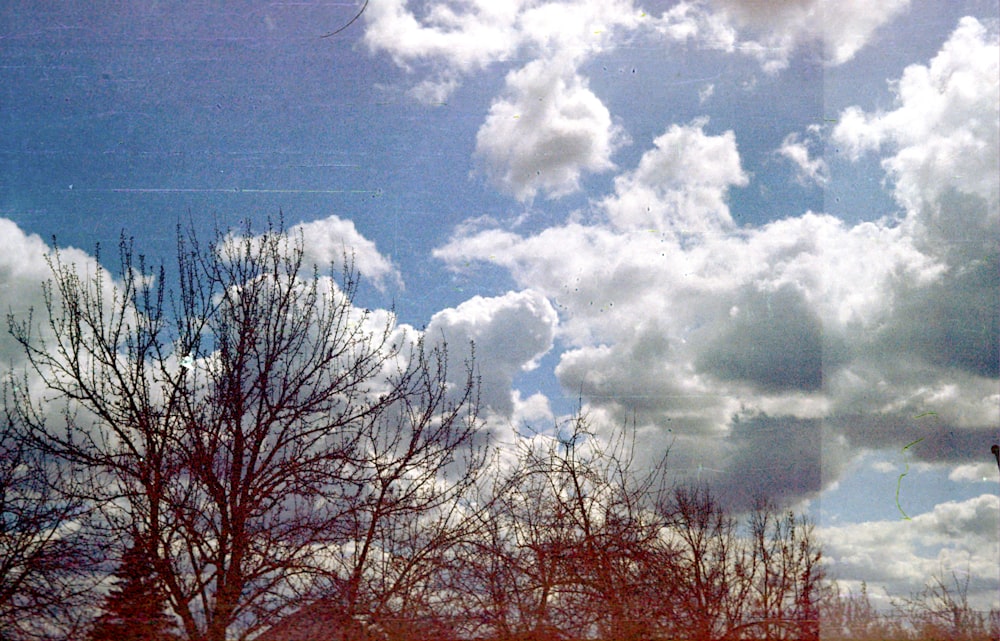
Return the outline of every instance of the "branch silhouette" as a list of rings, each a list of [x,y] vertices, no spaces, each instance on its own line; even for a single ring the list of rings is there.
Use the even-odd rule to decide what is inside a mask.
[[[334,31],[321,36],[319,38],[328,38],[338,34],[345,30],[349,27],[355,22],[359,19],[366,9],[368,5],[368,0],[365,1],[360,10],[352,19],[342,26]]]

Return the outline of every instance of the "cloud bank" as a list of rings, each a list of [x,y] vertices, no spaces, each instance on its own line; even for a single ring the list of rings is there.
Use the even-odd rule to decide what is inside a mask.
[[[731,132],[708,134],[706,120],[666,127],[635,166],[614,179],[614,193],[593,202],[591,213],[525,236],[501,228],[459,232],[434,254],[457,271],[476,260],[505,267],[518,285],[548,297],[560,316],[557,337],[563,349],[555,372],[564,389],[581,392],[589,408],[615,423],[632,416],[678,441],[671,455],[691,469],[722,468],[712,481],[744,506],[752,499],[751,476],[788,500],[813,495],[833,481],[858,448],[898,447],[923,436],[927,441],[914,454],[928,461],[970,462],[996,434],[1000,279],[997,173],[997,37],[974,19],[964,19],[928,65],[911,65],[897,83],[897,104],[892,111],[869,113],[859,106],[847,109],[831,136],[852,160],[865,153],[885,153],[882,163],[901,209],[897,218],[851,225],[824,213],[810,212],[750,229],[736,229],[729,211],[728,190],[750,181],[741,166],[737,141]],[[801,139],[789,137],[782,151],[811,179],[819,180],[827,169],[803,152]]]
[[[872,38],[877,28],[890,20],[908,5],[908,0],[894,0],[873,8],[867,3],[805,0],[766,4],[727,0],[679,3],[657,16],[630,0],[586,0],[490,2],[483,0],[463,0],[459,2],[393,0],[373,4],[365,13],[364,42],[372,53],[384,53],[416,78],[410,92],[416,99],[433,104],[443,103],[468,75],[499,65],[510,66],[502,95],[495,97],[477,136],[476,153],[485,174],[500,190],[524,202],[540,194],[554,199],[579,191],[583,176],[613,169],[612,153],[627,140],[599,96],[594,93],[581,70],[585,63],[625,42],[643,41],[650,46],[688,45],[755,56],[767,71],[782,70],[795,49],[814,41],[824,42],[831,65],[846,62]],[[790,146],[783,152],[817,178],[821,167],[802,165],[801,151]]]
[[[969,580],[969,606],[983,611],[1000,606],[995,586],[997,560],[1000,556],[996,534],[1000,521],[1000,510],[995,495],[984,494],[964,501],[948,501],[935,506],[933,510],[913,516],[910,520],[897,519],[819,528],[817,533],[822,539],[830,577],[839,581],[842,588],[858,593],[863,580],[867,583],[869,593],[880,608],[890,608],[885,592],[892,595],[907,595],[914,585],[923,586],[934,576],[944,580],[950,588],[953,576],[961,581]],[[937,554],[928,557],[926,550],[937,548]]]
[[[484,411],[509,418],[520,403],[520,398],[513,390],[513,381],[519,372],[534,369],[538,359],[551,349],[558,320],[556,313],[547,299],[536,291],[527,290],[519,292],[509,292],[502,296],[489,298],[476,296],[453,308],[442,310],[433,316],[424,333],[431,344],[447,342],[451,369],[450,375],[457,383],[465,372],[459,370],[460,363],[467,362],[474,364],[474,373],[480,381],[480,398]]]

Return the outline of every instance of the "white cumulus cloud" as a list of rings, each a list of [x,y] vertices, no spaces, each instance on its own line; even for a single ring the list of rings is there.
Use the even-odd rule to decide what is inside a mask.
[[[391,260],[379,252],[375,244],[359,232],[352,221],[332,215],[324,219],[300,223],[287,228],[283,233],[282,242],[295,244],[301,241],[303,254],[303,267],[310,271],[315,266],[322,273],[332,268],[339,269],[343,267],[346,260],[357,273],[368,279],[380,290],[384,290],[388,280],[402,289],[403,285],[402,276]],[[231,245],[235,237],[231,231],[222,240],[217,250],[224,253],[228,251],[240,251]]]
[[[487,173],[500,188],[523,201],[531,199],[539,192],[554,198],[576,191],[583,173],[606,171],[613,167],[610,157],[622,134],[612,121],[610,112],[569,64],[559,61],[537,60],[507,75],[507,95],[494,102],[485,121],[477,135],[476,151],[484,163]]]
[[[479,378],[481,400],[486,410],[508,417],[517,409],[532,413],[540,411],[540,399],[521,400],[512,390],[513,380],[518,373],[535,367],[537,360],[551,349],[558,320],[556,313],[547,299],[538,291],[526,290],[489,298],[476,296],[453,308],[442,310],[433,316],[425,331],[426,340],[433,343],[444,341],[448,346],[451,378],[459,380],[465,373],[460,365],[471,358],[474,345],[476,374]]]
[[[519,56],[540,59],[569,58],[578,62],[613,46],[614,34],[622,30],[631,30],[642,23],[641,12],[633,6],[632,0],[568,0],[560,2],[534,2],[527,0],[496,2],[492,0],[427,1],[389,0],[372,3],[365,13],[366,27],[364,39],[371,52],[387,52],[398,66],[412,71],[415,66],[426,67],[431,78],[418,84],[414,95],[426,102],[440,102],[458,86],[461,76]]]
[[[364,41],[372,50],[388,52],[399,65],[405,67],[414,62],[444,60],[449,66],[463,72],[484,67],[494,61],[505,58],[515,51],[519,43],[515,23],[524,1],[494,2],[487,0],[465,0],[461,2],[425,2],[419,11],[411,8],[409,0],[386,0],[370,3],[364,14],[367,24]]]
[[[27,320],[29,313],[34,310],[35,336],[43,341],[51,338],[51,333],[43,322],[45,306],[42,285],[54,277],[48,261],[53,258],[53,249],[36,234],[27,234],[9,219],[0,218],[0,287],[6,307],[5,311],[21,321]],[[97,275],[105,282],[107,292],[111,290],[113,280],[110,274],[100,267],[92,256],[81,250],[72,248],[61,248],[59,261],[66,266],[75,266],[83,277]],[[23,364],[24,352],[6,329],[0,335],[0,369],[12,364],[17,367]],[[60,304],[57,297],[54,304]]]
[[[332,215],[324,219],[294,225],[288,230],[291,235],[301,234],[304,244],[306,262],[316,264],[322,269],[331,265],[341,264],[346,256],[349,261],[353,260],[354,265],[361,274],[372,281],[378,288],[384,289],[387,280],[400,287],[404,286],[402,276],[391,260],[379,252],[374,243],[359,232],[352,221]]]
[[[821,42],[825,58],[829,64],[837,65],[848,61],[875,37],[877,29],[891,20],[909,6],[909,0],[892,0],[875,4],[861,0],[783,0],[779,2],[762,2],[755,0],[711,0],[707,2],[691,1],[680,2],[664,12],[658,20],[657,29],[670,39],[691,42],[699,46],[729,52],[738,51],[759,59],[766,71],[777,72],[787,67],[789,58],[797,48],[813,42]]]
[[[828,167],[824,159],[813,157],[808,140],[803,140],[797,133],[790,133],[783,141],[777,153],[790,161],[796,166],[798,174],[797,179],[803,184],[813,183],[819,185],[825,185],[829,179]]]
[[[957,466],[950,472],[948,477],[952,482],[991,483],[996,483],[996,465],[991,462],[987,463],[983,463],[965,464]]]
[[[643,155],[636,169],[615,178],[615,194],[604,202],[611,221],[620,229],[644,229],[669,230],[679,233],[698,233],[732,226],[732,220],[725,200],[729,187],[747,185],[748,178],[742,169],[734,135],[731,131],[715,137],[704,132],[706,121],[701,120],[685,126],[674,125],[653,141],[654,147]]]
[[[979,451],[979,442],[995,433],[1000,332],[1000,266],[995,219],[997,175],[980,168],[996,161],[996,152],[958,134],[962,157],[948,164],[903,162],[914,150],[939,144],[936,131],[919,140],[904,132],[904,120],[889,127],[896,115],[922,106],[903,97],[896,111],[862,117],[861,128],[842,123],[835,136],[862,151],[888,148],[886,167],[906,208],[901,219],[848,224],[832,216],[810,212],[747,230],[732,225],[727,202],[728,190],[747,183],[733,134],[708,135],[703,122],[668,127],[633,168],[615,178],[614,193],[594,202],[590,214],[525,236],[497,228],[467,227],[434,253],[456,269],[476,259],[505,267],[519,285],[540,291],[560,313],[558,338],[564,347],[556,373],[564,388],[581,393],[596,416],[607,415],[613,423],[629,416],[674,435],[677,456],[696,464],[713,446],[720,449],[725,470],[714,482],[734,489],[754,464],[754,475],[770,478],[770,490],[789,499],[810,495],[834,481],[854,448],[897,446],[924,438],[914,454],[919,460],[962,464]],[[924,73],[908,69],[898,86],[935,74],[945,57],[951,80],[938,82],[946,97],[934,112],[944,135],[974,132],[979,139],[996,140],[995,103],[997,77],[985,80],[985,52],[994,52],[981,25],[965,19]],[[922,184],[925,191],[908,197],[910,185]],[[798,158],[821,175],[807,155]],[[804,143],[793,137],[785,147]]]
[[[856,585],[867,581],[871,595],[887,590],[889,594],[906,595],[914,585],[923,585],[936,576],[950,585],[952,576],[969,577],[969,600],[972,607],[985,610],[998,607],[996,567],[1000,564],[1000,547],[996,535],[1000,522],[1000,502],[996,494],[985,494],[963,501],[950,501],[938,505],[931,511],[913,516],[911,520],[898,519],[819,528],[818,533],[832,577],[846,585]]]
[[[924,228],[924,233],[939,237],[932,227],[952,228],[947,233],[966,232],[976,236],[984,223],[991,229],[997,228],[1000,181],[997,177],[997,168],[1000,164],[1000,102],[996,99],[1000,86],[1000,47],[996,35],[974,18],[965,17],[929,65],[915,64],[906,68],[901,78],[892,83],[898,100],[895,109],[870,113],[857,106],[849,108],[842,114],[832,136],[850,157],[885,149],[890,152],[881,163],[893,180],[896,197]],[[949,208],[941,209],[940,202],[950,191],[980,199],[988,217],[976,221],[973,229],[968,228],[969,220],[949,218]]]

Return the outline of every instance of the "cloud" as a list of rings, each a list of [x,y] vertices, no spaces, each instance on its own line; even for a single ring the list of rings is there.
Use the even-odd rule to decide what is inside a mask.
[[[670,39],[691,42],[704,47],[729,52],[738,51],[759,59],[766,71],[777,72],[787,67],[789,58],[796,49],[814,42],[822,43],[825,58],[829,64],[838,65],[847,62],[873,38],[878,28],[891,20],[909,6],[909,0],[894,0],[873,5],[862,0],[783,0],[779,2],[760,2],[756,0],[712,0],[708,2],[681,2],[664,12],[658,20],[658,30]]]
[[[702,47],[732,53],[738,45],[738,34],[723,12],[714,12],[699,2],[679,2],[664,12],[652,22],[655,31],[670,40],[682,42],[691,42]]]
[[[894,152],[882,161],[883,166],[894,181],[894,194],[907,211],[922,212],[924,226],[945,220],[925,220],[945,216],[946,212],[931,212],[926,210],[950,191],[977,197],[990,208],[989,222],[996,228],[998,193],[997,167],[1000,162],[1000,145],[997,122],[1000,117],[1000,103],[996,98],[1000,81],[1000,49],[996,35],[974,18],[965,17],[929,65],[914,64],[906,68],[901,78],[892,84],[897,97],[895,110],[867,113],[858,106],[848,108],[841,115],[831,137],[850,158],[858,158],[861,154],[887,148]]]
[[[567,223],[526,237],[495,229],[455,238],[435,253],[459,270],[470,260],[486,260],[506,267],[517,282],[543,292],[560,312],[559,338],[564,347],[555,373],[566,390],[582,394],[590,407],[611,410],[612,423],[634,415],[642,423],[704,442],[687,441],[692,460],[735,430],[734,417],[768,415],[778,435],[823,420],[823,428],[847,437],[853,447],[904,444],[920,437],[934,436],[916,456],[930,460],[967,460],[979,451],[978,441],[993,424],[998,400],[994,377],[982,368],[971,346],[984,343],[979,333],[967,340],[969,351],[952,351],[965,326],[960,315],[910,341],[922,318],[908,307],[912,291],[897,289],[900,280],[925,289],[940,281],[941,264],[917,250],[901,228],[866,222],[852,227],[830,216],[807,214],[754,229],[711,231],[695,237],[645,230],[620,230],[610,224]],[[819,464],[820,451],[837,440],[807,441],[776,436],[771,446],[780,451],[796,442],[815,447],[812,457],[798,456],[795,461]],[[937,424],[929,426],[911,418],[927,411],[935,411]],[[819,490],[817,482],[789,486],[787,492]],[[829,482],[816,471],[810,478]]]
[[[500,190],[526,202],[539,194],[553,199],[577,191],[584,174],[612,170],[611,154],[626,138],[601,100],[591,91],[579,68],[591,57],[614,48],[620,33],[631,33],[647,21],[630,0],[569,0],[562,2],[492,2],[487,0],[435,1],[416,3],[397,0],[374,5],[366,13],[365,41],[372,52],[387,51],[398,66],[411,71],[417,66],[422,77],[408,92],[422,103],[441,104],[460,84],[464,76],[497,63],[527,59],[524,65],[507,73],[505,93],[494,100],[477,136],[476,154],[486,174]]]
[[[441,77],[422,81],[410,89],[408,93],[417,100],[422,103],[430,105],[440,105],[446,102],[449,97],[455,90],[458,86],[458,82],[456,78],[452,77]]]
[[[809,7],[812,12],[808,19],[820,24],[827,59],[833,64],[842,64],[849,61],[865,46],[872,40],[877,29],[890,21],[909,7],[911,0],[888,0],[874,5],[863,0],[816,0],[802,3]]]
[[[704,133],[705,119],[684,126],[674,125],[653,141],[654,148],[644,153],[636,169],[615,178],[615,194],[603,202],[609,218],[620,229],[644,229],[669,230],[680,233],[698,233],[731,226],[732,220],[725,200],[729,187],[747,185],[748,178],[741,168],[734,134],[730,131],[717,136]]]
[[[0,286],[6,306],[4,312],[24,321],[34,309],[35,337],[41,340],[51,339],[51,333],[45,323],[45,302],[42,285],[54,277],[48,262],[53,256],[53,249],[36,234],[27,234],[9,219],[0,218]],[[59,249],[61,262],[67,266],[76,265],[83,274],[99,274],[109,287],[113,282],[110,275],[86,252],[69,247]],[[0,335],[0,369],[12,364],[15,370],[24,364],[24,350],[5,329]],[[58,306],[58,298],[54,301]]]
[[[839,477],[850,459],[850,452],[846,442],[842,439],[820,419],[756,414],[735,420],[730,432],[719,444],[715,465],[720,468],[717,474],[707,480],[713,492],[724,503],[737,509],[746,509],[754,505],[757,500],[766,497],[781,504],[791,503],[802,497],[814,496]]]
[[[296,224],[286,229],[281,239],[282,243],[297,243],[301,238],[303,266],[309,272],[314,266],[323,273],[332,268],[339,269],[344,266],[345,259],[360,275],[370,279],[377,289],[384,291],[387,279],[400,288],[404,286],[401,274],[390,259],[380,253],[374,243],[360,234],[352,221],[332,215],[324,219]],[[222,240],[217,248],[220,253],[233,252],[238,253],[242,250],[232,245],[236,236],[230,231]],[[255,236],[254,240],[259,242],[263,236]],[[283,245],[282,250],[287,251],[288,247]]]
[[[616,42],[622,41],[621,32],[631,32],[645,22],[644,12],[635,7],[632,0],[565,0],[535,3],[526,9],[518,22],[529,50],[538,51],[542,57],[556,57],[567,56],[579,60],[614,48]]]
[[[1000,222],[998,216],[997,38],[974,20],[965,18],[929,64],[908,67],[896,84],[898,100],[891,110],[870,113],[858,106],[846,109],[830,138],[851,158],[877,152],[902,211],[895,217],[852,225],[827,214],[809,212],[749,229],[734,226],[729,207],[730,190],[749,184],[733,132],[709,133],[707,120],[668,125],[634,165],[615,176],[613,191],[563,222],[522,236],[484,221],[457,228],[453,238],[433,253],[455,270],[466,269],[470,261],[484,261],[506,268],[517,284],[547,298],[559,315],[556,338],[561,351],[555,373],[565,391],[583,396],[588,414],[607,428],[634,417],[652,443],[672,444],[671,459],[690,475],[711,467],[711,482],[745,507],[758,489],[793,502],[831,486],[856,452],[923,441],[911,451],[916,460],[955,467],[981,455],[983,442],[994,443],[1000,395]],[[720,2],[723,13],[707,13],[707,4],[680,3],[653,24],[673,38],[702,38],[713,32],[718,48],[739,46],[725,25],[789,35],[788,48],[806,43],[812,27],[795,21],[827,11],[861,12],[855,2],[838,9],[824,3],[789,1],[754,14],[745,3]],[[823,183],[830,170],[810,153],[823,132],[815,128],[787,136],[777,153],[794,162],[802,179]],[[904,2],[838,29],[830,63],[842,61]],[[505,174],[515,161],[503,159],[498,176],[523,197],[572,189],[578,176],[544,186],[525,169],[517,181]],[[536,61],[510,76],[511,86],[542,78],[545,67]],[[500,102],[512,117],[517,94]],[[517,138],[512,127],[492,138]],[[520,133],[537,149],[533,130]]]
[[[824,547],[824,555],[833,578],[847,585],[856,585],[867,581],[871,595],[878,595],[884,588],[890,594],[905,595],[916,585],[923,585],[934,575],[948,582],[953,574],[970,577],[969,601],[972,607],[984,610],[1000,606],[997,597],[999,586],[995,569],[1000,562],[1000,555],[996,535],[1000,522],[1000,503],[996,494],[985,494],[963,501],[951,501],[939,504],[931,511],[913,516],[911,520],[876,521],[840,526],[818,528],[817,534]]]
[[[315,264],[322,269],[331,265],[341,264],[344,258],[354,261],[354,265],[361,274],[370,279],[380,289],[384,289],[387,279],[402,289],[403,281],[401,274],[389,258],[382,255],[377,249],[374,243],[360,234],[352,221],[332,215],[324,219],[301,223],[289,228],[288,233],[292,235],[301,234],[304,242],[305,258],[306,263]]]
[[[715,87],[714,83],[708,83],[698,92],[699,104],[703,104],[707,102],[714,95]]]
[[[34,308],[39,308],[43,302],[40,285],[51,277],[51,271],[46,261],[52,250],[38,235],[24,233],[13,221],[0,217],[0,284],[3,288],[5,300],[10,307],[12,313],[23,314]],[[0,342],[10,341],[7,332],[3,332]],[[6,356],[10,351],[4,348],[3,352]]]
[[[822,186],[828,182],[829,176],[827,165],[823,158],[810,158],[810,148],[808,142],[801,140],[797,133],[787,135],[777,153],[789,160],[797,167],[798,173],[797,180],[803,184],[813,183]]]
[[[794,47],[810,40],[822,40],[826,59],[833,64],[841,64],[849,60],[870,41],[876,29],[890,20],[909,6],[909,0],[893,0],[880,3],[876,6],[862,0],[787,0],[765,3],[748,0],[713,0],[712,4],[722,10],[739,26],[760,38],[759,43],[762,48],[771,50],[766,54],[758,54],[770,59],[771,64],[783,63]]]
[[[621,29],[632,30],[642,22],[640,10],[635,9],[631,0],[570,0],[562,2],[533,2],[526,0],[499,2],[480,0],[409,2],[405,0],[373,3],[365,13],[366,25],[364,40],[371,52],[387,52],[398,66],[411,71],[416,66],[427,67],[433,79],[421,81],[414,93],[420,100],[440,102],[457,87],[462,76],[514,58],[549,59],[560,58],[578,61],[613,47],[616,33]]]
[[[844,420],[871,441],[873,436],[916,431],[894,426],[884,412],[916,415],[932,410],[946,423],[975,431],[960,433],[963,438],[939,437],[939,444],[925,455],[936,460],[951,460],[972,443],[962,445],[964,438],[976,433],[987,439],[1000,397],[995,390],[1000,364],[1000,180],[996,170],[999,163],[1000,103],[995,99],[1000,87],[998,37],[973,18],[964,18],[928,65],[911,65],[895,83],[896,103],[894,110],[867,113],[857,106],[846,109],[831,137],[851,159],[864,153],[885,152],[882,165],[892,180],[893,195],[905,209],[898,228],[918,250],[938,265],[918,278],[913,274],[896,274],[884,293],[888,302],[868,336],[867,357],[830,382],[837,387],[846,413],[869,412],[869,421]]]
[[[462,229],[434,254],[456,270],[476,259],[504,266],[521,286],[533,288],[550,300],[560,315],[558,338],[563,347],[555,374],[565,389],[584,395],[589,410],[615,424],[627,416],[674,435],[677,458],[700,465],[720,442],[730,449],[717,483],[735,486],[753,460],[772,461],[773,470],[796,469],[795,475],[773,474],[768,487],[790,500],[813,494],[833,481],[854,448],[899,446],[925,437],[913,455],[926,461],[961,462],[979,454],[982,438],[994,438],[997,406],[1000,265],[994,228],[996,174],[978,175],[983,159],[956,160],[964,165],[895,161],[936,140],[911,138],[902,124],[887,126],[895,113],[918,107],[903,99],[896,111],[869,117],[856,108],[866,126],[840,129],[833,134],[850,152],[889,149],[886,166],[905,209],[901,218],[849,225],[831,216],[809,212],[752,229],[735,228],[726,202],[730,188],[747,184],[734,134],[707,135],[705,121],[667,127],[634,167],[615,178],[613,194],[593,202],[590,213],[526,236],[480,225]],[[935,115],[964,141],[969,130],[986,140],[996,140],[997,119],[980,119],[966,104],[984,105],[970,96],[997,92],[995,77],[985,87],[968,85],[966,100],[945,100],[940,107],[957,113]],[[966,19],[935,59],[949,56],[951,77],[979,77],[985,33]],[[921,175],[932,185],[916,198],[905,195]],[[819,454],[836,443],[838,464],[825,464]],[[992,158],[997,154],[970,142],[964,153]],[[770,440],[756,440],[759,425],[775,434]],[[934,424],[912,419],[933,412]],[[787,137],[785,148],[806,143]],[[949,220],[943,230],[932,223]]]
[[[916,284],[904,281],[895,284],[892,293],[898,302],[874,338],[880,350],[897,354],[908,352],[933,365],[952,368],[983,377],[996,378],[1000,373],[1000,252],[993,250],[962,265],[950,269],[932,283]]]
[[[522,7],[526,2],[515,0],[510,2],[498,3],[487,0],[470,0],[458,3],[440,2],[426,2],[419,14],[411,10],[407,0],[387,0],[370,4],[364,15],[367,24],[364,39],[371,51],[387,51],[398,66],[407,67],[414,62],[445,60],[448,66],[462,72],[480,69],[497,60],[505,59],[515,51],[519,43],[514,26]]]
[[[985,483],[996,483],[996,465],[992,462],[982,463],[967,464],[956,466],[948,475],[949,480],[954,482]]]
[[[54,265],[68,277],[74,273],[79,279],[78,285],[86,294],[85,306],[101,306],[104,322],[120,321],[124,327],[135,327],[137,311],[130,306],[123,312],[113,311],[121,308],[122,280],[101,266],[93,254],[71,247],[52,247],[35,234],[27,234],[11,220],[0,218],[0,291],[6,307],[5,311],[15,323],[30,324],[31,345],[38,362],[43,363],[49,358],[65,367],[65,352],[61,353],[59,343],[72,353],[71,336],[50,325],[47,305],[51,306],[58,327],[64,300],[52,269]],[[0,336],[0,387],[9,384],[26,392],[33,402],[41,420],[52,429],[65,424],[67,407],[66,402],[51,402],[57,395],[30,364],[24,349],[5,327]],[[105,365],[85,350],[73,355],[82,370],[96,376]],[[89,431],[88,425],[96,425],[101,421],[80,404],[72,401],[72,413],[77,424]],[[83,322],[83,342],[95,330]],[[48,294],[44,289],[47,284],[54,285]],[[156,394],[160,391],[154,384],[151,393]],[[120,353],[117,357],[124,359],[127,355]],[[100,284],[99,293],[94,286]]]
[[[476,153],[483,161],[488,174],[498,187],[522,201],[531,199],[540,191],[552,198],[577,191],[582,173],[607,171],[613,167],[610,157],[621,137],[621,132],[613,123],[609,111],[570,65],[559,61],[537,60],[507,75],[507,96],[494,102],[484,123],[477,134]]]
[[[814,391],[821,389],[823,381],[824,357],[822,324],[818,315],[808,304],[802,291],[789,284],[785,284],[772,291],[761,291],[756,288],[745,290],[730,309],[729,322],[721,323],[719,335],[710,340],[696,360],[699,370],[711,373],[724,380],[740,380],[752,382],[763,391],[797,390]]]
[[[535,426],[539,430],[541,426],[554,424],[556,419],[548,399],[543,393],[536,393],[524,399],[518,390],[514,390],[512,396],[514,411],[511,417],[511,423],[516,426],[524,424]]]
[[[529,414],[538,413],[540,398],[522,402],[519,396],[512,392],[513,381],[517,373],[535,368],[538,359],[551,349],[558,318],[549,301],[539,291],[528,290],[491,298],[476,296],[453,308],[446,309],[436,313],[426,327],[425,334],[429,342],[447,341],[452,379],[463,376],[461,364],[472,356],[470,343],[475,344],[475,373],[480,379],[481,386],[479,391],[484,409],[510,418],[516,408]]]

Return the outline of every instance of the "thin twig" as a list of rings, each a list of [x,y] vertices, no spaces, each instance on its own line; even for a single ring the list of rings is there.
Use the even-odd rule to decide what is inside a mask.
[[[319,37],[322,38],[327,38],[336,35],[350,27],[353,23],[359,19],[366,9],[368,5],[369,0],[365,0],[365,1],[360,10],[351,20],[336,30]]]

